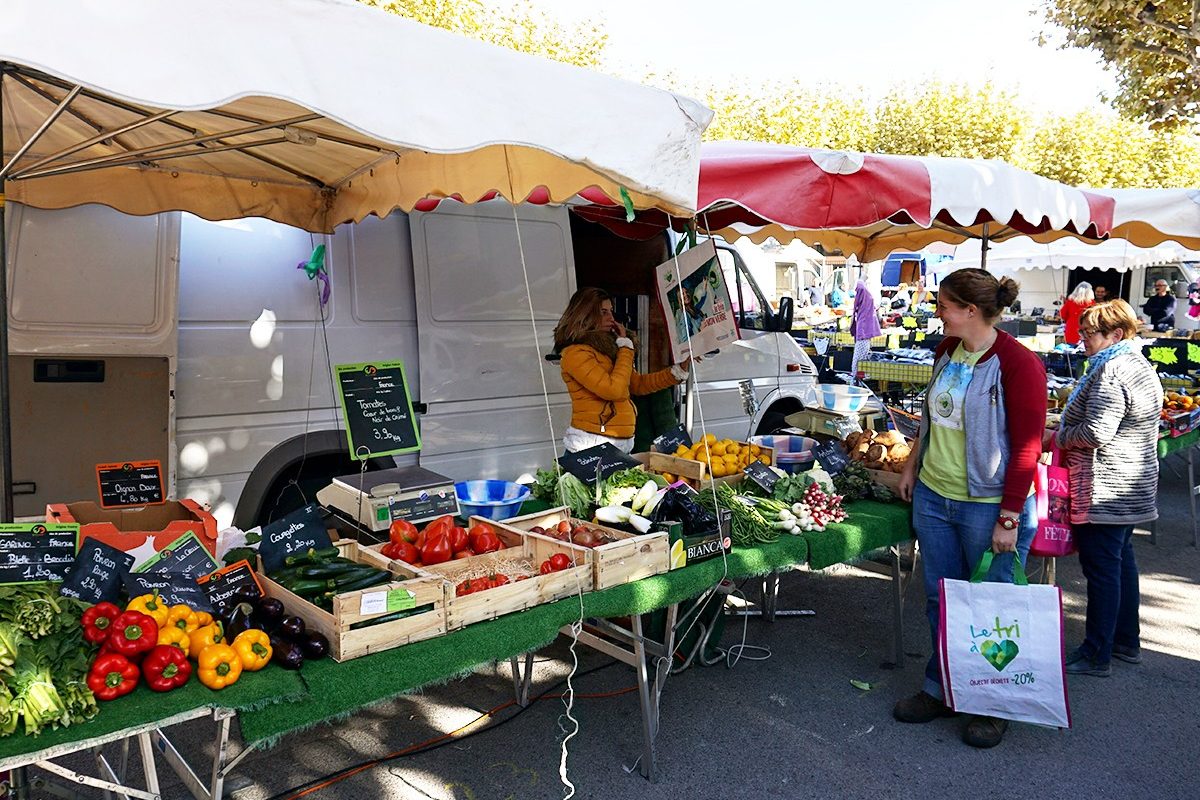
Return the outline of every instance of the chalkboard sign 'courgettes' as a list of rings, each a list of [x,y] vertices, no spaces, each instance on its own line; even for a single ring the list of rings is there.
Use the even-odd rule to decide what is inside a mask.
[[[96,469],[101,508],[119,508],[155,505],[165,502],[161,465],[158,460],[97,464]]]
[[[64,580],[73,565],[78,548],[79,524],[59,524],[31,523],[27,524],[0,524],[0,584],[10,584]]]
[[[89,538],[84,541],[60,590],[60,594],[94,604],[104,601],[115,602],[118,598],[124,578],[136,560],[134,556],[93,538]]]
[[[263,526],[259,552],[264,572],[269,575],[288,565],[285,560],[292,554],[303,554],[310,550],[323,550],[333,546],[316,504],[311,504],[276,521]]]
[[[408,390],[403,361],[339,365],[335,366],[336,383],[346,426],[351,458],[362,461],[372,457],[412,452],[421,449],[420,437]]]

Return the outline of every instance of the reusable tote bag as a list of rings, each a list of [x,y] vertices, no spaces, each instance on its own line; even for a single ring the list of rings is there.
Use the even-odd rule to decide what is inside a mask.
[[[940,605],[939,651],[945,702],[956,711],[1060,727],[1071,727],[1065,680],[1061,592],[1056,585],[1029,585],[1019,560],[1014,562],[1015,584],[982,581],[992,564],[993,552],[985,552],[970,581],[942,579],[940,583]]]
[[[1031,556],[1056,558],[1072,555],[1076,550],[1070,520],[1070,490],[1068,469],[1060,463],[1061,452],[1056,445],[1052,450],[1051,465],[1038,464],[1035,481],[1036,503],[1038,518],[1038,527],[1029,552]]]

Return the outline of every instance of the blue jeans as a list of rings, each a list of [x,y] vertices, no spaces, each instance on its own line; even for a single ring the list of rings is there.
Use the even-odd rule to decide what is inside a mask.
[[[924,691],[937,698],[943,699],[940,669],[937,653],[940,610],[939,584],[941,579],[968,580],[984,552],[990,550],[993,532],[1000,510],[1000,504],[953,500],[943,497],[918,480],[914,489],[913,504],[913,521],[923,564],[927,614],[930,626],[933,650],[925,671]],[[1036,495],[1030,495],[1023,509],[1018,530],[1017,550],[1023,565],[1037,528]],[[1011,582],[1013,574],[1012,554],[996,556],[986,580],[998,582]]]
[[[1139,610],[1140,606],[1139,578],[1132,543],[1132,526],[1097,524],[1076,525],[1073,531],[1082,570],[1087,580],[1087,609],[1083,652],[1096,664],[1110,663],[1113,644],[1135,650],[1140,646]]]

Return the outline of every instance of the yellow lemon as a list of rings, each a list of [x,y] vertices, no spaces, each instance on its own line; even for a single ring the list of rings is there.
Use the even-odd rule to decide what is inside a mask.
[[[708,433],[704,435],[702,441],[707,443],[711,445],[717,441],[715,434]]]
[[[770,457],[766,455],[759,455],[757,458],[758,461],[764,464],[770,465]]]
[[[750,451],[751,455],[756,456],[760,455],[761,451],[761,446],[754,444],[750,444]]]
[[[689,449],[686,445],[680,444],[675,451],[674,455],[679,456],[686,456],[690,453]]]
[[[672,473],[665,472],[661,473],[663,478],[670,484],[675,482],[676,478]]]
[[[682,538],[672,543],[670,550],[670,568],[675,569],[680,568],[686,565],[686,553],[684,548]]]
[[[711,453],[716,456],[721,456],[725,455],[726,451],[726,445],[722,442],[718,442],[713,444],[710,448]]]
[[[726,453],[735,455],[739,454],[741,449],[736,442],[730,442],[725,448]]]

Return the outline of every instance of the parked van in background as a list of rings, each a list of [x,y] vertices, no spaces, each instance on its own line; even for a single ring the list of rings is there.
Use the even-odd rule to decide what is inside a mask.
[[[97,205],[50,212],[10,204],[9,228],[14,478],[18,516],[41,516],[46,503],[92,498],[95,494],[94,464],[117,460],[161,459],[174,495],[209,503],[220,524],[248,527],[307,503],[330,478],[360,469],[349,457],[331,379],[331,364],[403,359],[421,425],[422,452],[372,461],[367,469],[416,463],[457,480],[481,477],[517,478],[559,456],[571,406],[557,367],[547,361],[554,325],[576,287],[577,242],[567,208],[521,205],[515,211],[506,203],[496,201],[470,206],[443,202],[434,213],[395,214],[340,227],[334,236],[318,236],[258,218],[213,223],[182,213],[134,218]],[[721,248],[721,261],[748,301],[739,312],[743,341],[697,366],[697,390],[685,397],[684,417],[714,433],[739,438],[776,427],[815,381],[816,369],[788,332],[732,248]],[[323,243],[333,292],[326,307],[301,265]],[[586,247],[604,247],[604,238],[591,236]]]

